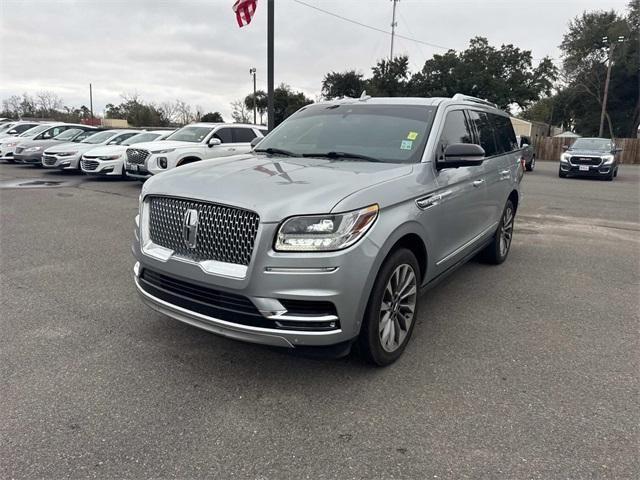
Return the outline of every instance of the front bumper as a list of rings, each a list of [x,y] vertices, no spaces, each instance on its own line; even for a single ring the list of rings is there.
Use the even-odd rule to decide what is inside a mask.
[[[42,152],[40,151],[38,152],[31,152],[27,153],[23,152],[19,154],[17,153],[14,154],[14,159],[16,163],[29,164],[33,164],[42,165]]]
[[[244,275],[235,277],[229,275],[208,273],[200,265],[183,258],[157,259],[141,251],[138,230],[132,249],[137,262],[134,270],[136,287],[144,302],[156,310],[182,322],[225,336],[245,341],[283,347],[326,347],[351,341],[358,335],[374,275],[370,275],[375,259],[376,245],[366,238],[344,251],[319,253],[279,253],[272,250],[271,245],[277,226],[273,224],[262,224],[256,240],[253,260]],[[243,297],[250,301],[259,321],[249,325],[240,314],[237,318],[225,311],[223,316],[209,314],[210,310],[190,308],[188,302],[194,299],[189,297],[186,302],[173,301],[170,296],[157,295],[157,290],[147,287],[144,270],[149,270],[154,275],[166,276],[168,284],[186,282],[192,285],[185,290],[214,289],[224,295]],[[318,305],[332,305],[334,314],[301,312],[304,308],[289,305]],[[224,303],[212,307],[224,310]]]
[[[46,154],[46,153],[42,155],[42,166],[46,168],[55,168],[63,170],[79,170],[80,168],[79,161],[80,163],[80,155],[59,156],[54,154]]]
[[[80,162],[81,170],[85,173],[91,175],[119,176],[122,175],[123,169],[123,159],[108,160],[88,159],[83,158]]]
[[[560,171],[568,175],[580,176],[595,177],[608,176],[614,167],[613,164],[587,165],[577,165],[566,162],[560,162]]]
[[[148,179],[153,175],[146,168],[146,164],[132,164],[125,161],[124,164],[124,169],[127,176],[132,178],[141,179]]]

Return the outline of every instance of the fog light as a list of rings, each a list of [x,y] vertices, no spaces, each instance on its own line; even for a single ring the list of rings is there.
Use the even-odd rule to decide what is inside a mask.
[[[159,167],[165,169],[167,168],[167,158],[165,157],[158,157],[158,159],[157,159]]]

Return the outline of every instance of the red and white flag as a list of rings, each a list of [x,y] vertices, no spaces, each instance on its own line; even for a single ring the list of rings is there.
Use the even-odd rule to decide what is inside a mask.
[[[236,17],[239,27],[242,27],[249,24],[251,21],[256,9],[257,0],[237,0],[233,6],[233,11],[236,13]]]

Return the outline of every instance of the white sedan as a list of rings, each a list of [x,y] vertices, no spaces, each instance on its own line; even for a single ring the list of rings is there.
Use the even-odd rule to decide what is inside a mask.
[[[137,143],[157,141],[163,140],[174,131],[160,130],[156,131],[145,131],[131,137],[118,145],[107,145],[92,149],[82,155],[81,163],[81,168],[84,173],[92,175],[121,176],[126,178],[126,173],[124,167],[124,162],[126,158],[126,148]]]

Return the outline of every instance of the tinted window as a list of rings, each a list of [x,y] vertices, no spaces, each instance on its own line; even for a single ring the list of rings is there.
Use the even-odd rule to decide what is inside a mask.
[[[63,132],[55,138],[55,140],[62,141],[70,141],[74,139],[78,134],[82,132],[82,130],[76,128],[72,128],[67,130]]]
[[[217,138],[218,139],[223,143],[233,143],[232,133],[231,128],[221,128],[215,132],[213,136],[213,138]]]
[[[127,141],[122,142],[122,145],[132,145],[136,143],[149,142],[159,139],[159,137],[162,135],[158,133],[147,132],[141,133],[134,135],[126,140]]]
[[[12,129],[10,130],[15,130],[17,134],[18,133],[22,133],[34,127],[34,124],[21,124],[23,125],[19,125]]]
[[[103,131],[90,136],[82,141],[82,143],[95,144],[99,144],[107,142],[110,138],[114,136],[114,132],[110,131]]]
[[[485,156],[489,157],[498,154],[498,150],[494,135],[494,128],[487,113],[471,110],[469,113],[470,120],[476,131],[478,138],[478,142],[485,151]]]
[[[471,129],[463,110],[456,110],[448,113],[446,117],[443,129],[440,138],[440,152],[444,152],[447,146],[454,144],[467,143],[473,143],[473,137]]]
[[[95,130],[87,130],[77,135],[73,140],[73,142],[80,142],[89,137],[99,132]]]
[[[500,115],[490,114],[492,120],[495,128],[495,136],[499,153],[507,153],[516,150],[518,147],[517,141],[511,121],[506,117]],[[521,139],[521,145],[524,144],[530,145],[531,143],[529,137],[523,136]]]
[[[233,133],[234,143],[250,143],[256,136],[253,130],[249,128],[233,128]]]
[[[606,139],[596,138],[578,138],[571,147],[571,149],[578,150],[592,150],[606,152],[611,150],[613,146],[610,140]]]
[[[36,136],[51,127],[49,126],[51,125],[44,124],[46,125],[39,125],[27,130],[20,135],[21,136],[25,137],[32,136]]]
[[[266,129],[259,129],[259,130],[263,136],[266,136],[268,134],[268,130]]]

